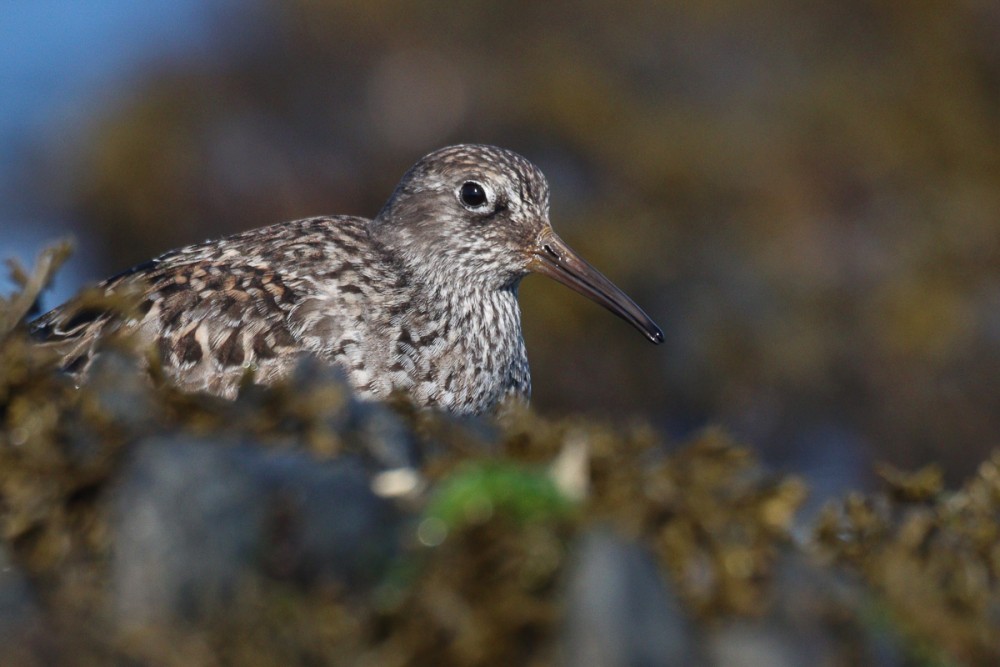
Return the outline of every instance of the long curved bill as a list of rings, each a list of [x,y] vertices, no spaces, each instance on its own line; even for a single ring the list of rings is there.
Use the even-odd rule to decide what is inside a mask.
[[[554,279],[589,298],[632,325],[641,332],[654,344],[661,344],[664,340],[663,332],[634,301],[595,268],[584,260],[550,229],[540,234],[529,265],[529,269]]]

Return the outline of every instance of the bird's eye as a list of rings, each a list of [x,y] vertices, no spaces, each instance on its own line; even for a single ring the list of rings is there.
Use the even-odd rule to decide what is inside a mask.
[[[479,183],[472,181],[468,181],[463,184],[460,189],[459,194],[461,201],[467,208],[478,209],[488,202],[488,195],[486,189]]]

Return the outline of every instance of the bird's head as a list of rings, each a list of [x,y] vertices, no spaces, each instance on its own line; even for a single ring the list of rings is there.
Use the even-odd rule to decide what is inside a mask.
[[[513,151],[486,145],[458,145],[440,149],[422,158],[407,172],[372,225],[373,237],[396,255],[418,279],[430,282],[445,281],[452,286],[494,290],[516,287],[522,277],[532,272],[544,274],[583,294],[632,324],[654,343],[663,342],[663,334],[650,318],[625,294],[558,237],[549,223],[549,186],[538,167]]]

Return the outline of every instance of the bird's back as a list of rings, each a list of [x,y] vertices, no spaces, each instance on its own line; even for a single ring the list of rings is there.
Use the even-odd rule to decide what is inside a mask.
[[[134,332],[144,345],[157,350],[164,374],[184,390],[209,392],[228,397],[235,396],[242,378],[250,371],[257,382],[269,383],[289,372],[310,346],[308,319],[309,305],[319,300],[343,322],[353,318],[349,287],[337,302],[336,279],[366,261],[371,252],[365,219],[343,216],[304,219],[263,228],[175,250],[109,278],[97,286],[97,294],[76,299],[33,321],[30,332],[38,339],[61,350],[64,368],[73,373],[85,373],[102,341],[115,331]],[[132,304],[123,312],[92,303],[96,299],[121,296]]]

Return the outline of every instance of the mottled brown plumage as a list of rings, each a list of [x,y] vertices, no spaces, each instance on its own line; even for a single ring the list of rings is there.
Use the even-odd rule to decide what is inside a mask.
[[[82,300],[72,301],[37,319],[30,328],[36,337],[61,349],[67,371],[84,375],[104,337],[116,330],[132,331],[159,352],[165,375],[183,389],[233,397],[247,371],[257,383],[268,384],[288,374],[302,355],[312,355],[340,367],[360,396],[379,398],[393,391],[405,391],[417,404],[462,413],[488,412],[509,396],[528,398],[530,379],[516,296],[520,279],[533,270],[545,273],[589,296],[636,326],[653,342],[662,342],[662,333],[633,302],[571,251],[553,232],[548,221],[549,191],[544,177],[534,165],[511,151],[483,145],[459,145],[433,152],[411,168],[375,220],[344,216],[317,217],[270,226],[175,250],[106,280],[98,286],[106,294],[141,289],[139,314],[127,318],[87,308]]]

